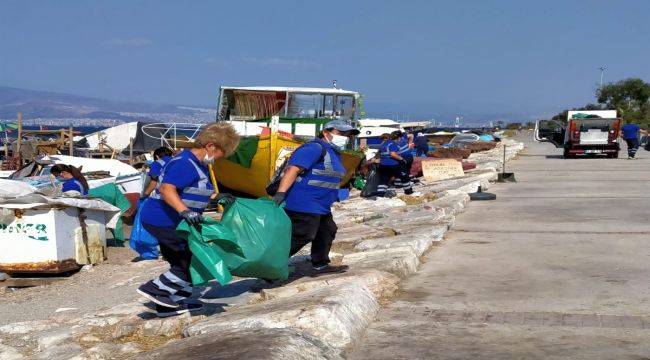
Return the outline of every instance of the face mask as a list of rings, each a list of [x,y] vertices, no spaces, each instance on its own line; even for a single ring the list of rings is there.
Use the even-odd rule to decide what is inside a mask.
[[[332,137],[331,142],[332,144],[340,149],[344,149],[348,143],[349,139],[348,137],[334,134],[331,134]]]
[[[67,180],[61,176],[56,176],[55,179],[59,182],[64,182]]]
[[[203,159],[203,163],[207,165],[213,163],[214,159],[214,157],[215,156],[209,157],[206,152],[206,154]]]

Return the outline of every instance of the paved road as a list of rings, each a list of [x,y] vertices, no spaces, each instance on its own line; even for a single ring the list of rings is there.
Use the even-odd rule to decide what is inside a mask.
[[[561,159],[561,152],[549,145],[527,142],[527,149],[511,164],[519,183],[499,184],[490,189],[499,196],[496,202],[471,202],[467,212],[458,217],[455,228],[443,243],[428,254],[418,273],[405,282],[403,295],[383,310],[364,338],[348,352],[349,359],[471,359],[650,359],[650,200],[650,153],[639,149],[640,160],[628,161],[623,151],[620,159]]]

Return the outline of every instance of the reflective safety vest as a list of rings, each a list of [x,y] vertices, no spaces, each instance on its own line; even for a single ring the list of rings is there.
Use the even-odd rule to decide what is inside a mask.
[[[399,149],[398,154],[403,157],[412,157],[411,150],[409,147],[408,139],[406,136],[401,138],[400,139],[397,145]]]
[[[190,159],[179,154],[179,155],[171,159],[167,164],[177,161],[185,160],[191,164],[198,175],[199,179],[195,185],[186,187],[180,190],[180,197],[184,204],[191,210],[200,213],[202,213],[208,205],[211,196],[214,191],[213,187],[209,180],[208,176],[202,167],[197,164],[193,159]],[[162,171],[157,185],[155,190],[150,196],[150,198],[163,201],[159,190],[164,180],[165,172],[169,167],[165,166]]]
[[[341,180],[345,175],[345,169],[341,166],[337,171],[333,164],[330,149],[335,152],[338,153],[322,140],[318,139],[315,139],[310,142],[315,142],[325,149],[324,156],[313,166],[304,173],[296,178],[296,182],[304,185],[322,188],[333,189],[339,190]]]
[[[390,166],[399,164],[399,162],[391,157],[390,154],[392,152],[399,152],[399,148],[395,142],[391,140],[387,140],[381,144],[380,151],[380,165],[386,165]]]
[[[62,191],[64,192],[71,191],[77,191],[81,194],[84,195],[88,195],[88,191],[84,188],[80,181],[74,178],[65,181],[62,187]],[[74,189],[77,188],[79,189]]]

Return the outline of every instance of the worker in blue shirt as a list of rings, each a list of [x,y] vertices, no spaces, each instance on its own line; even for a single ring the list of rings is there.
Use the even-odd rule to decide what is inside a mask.
[[[398,129],[391,134],[391,138],[397,145],[399,150],[398,153],[404,160],[404,163],[401,164],[406,172],[410,177],[410,173],[412,165],[414,159],[411,151],[413,144],[409,141],[408,134],[404,133]],[[397,177],[394,181],[395,187],[403,187],[402,181],[400,177]]]
[[[380,182],[377,189],[377,196],[385,196],[388,190],[391,178],[399,178],[405,194],[409,195],[413,193],[410,176],[406,171],[406,160],[399,154],[400,150],[399,147],[395,141],[391,139],[387,139],[382,143],[379,151],[380,155],[380,162],[377,170],[380,176]]]
[[[65,194],[70,194],[74,192],[77,192],[82,195],[88,195],[88,185],[87,181],[79,169],[71,165],[61,164],[56,164],[50,168],[50,173],[62,182],[62,192]]]
[[[148,197],[153,191],[156,187],[163,167],[171,160],[173,154],[172,150],[166,147],[160,147],[155,149],[153,154],[154,160],[148,172],[148,176],[151,178],[146,188],[143,193],[143,197]]]
[[[170,269],[157,278],[142,285],[137,289],[138,293],[155,303],[157,315],[163,317],[176,315],[186,312],[202,309],[202,304],[192,304],[185,301],[192,295],[192,287],[189,269],[192,255],[186,240],[178,236],[174,230],[183,219],[192,226],[199,226],[202,219],[202,214],[214,194],[214,190],[210,180],[208,165],[216,159],[229,155],[235,151],[240,138],[230,124],[221,122],[209,125],[203,128],[195,139],[193,148],[184,150],[168,162],[162,170],[157,186],[140,210],[142,227],[158,240],[161,254],[170,265]],[[231,195],[220,193],[216,198],[221,204],[228,205],[235,200]]]
[[[289,159],[277,192],[272,198],[277,204],[286,203],[284,210],[292,221],[292,234],[291,247],[289,256],[293,255],[311,241],[311,260],[314,273],[345,271],[346,266],[330,266],[329,252],[336,235],[337,227],[333,219],[331,211],[331,205],[338,200],[338,194],[340,183],[346,172],[341,159],[340,151],[346,148],[351,136],[356,135],[360,132],[342,120],[333,120],[325,125],[319,138],[310,141],[296,149]]]
[[[627,123],[621,127],[621,132],[623,138],[627,144],[628,152],[628,159],[630,160],[634,159],[637,151],[639,147],[639,134],[641,131],[639,125],[632,123]]]

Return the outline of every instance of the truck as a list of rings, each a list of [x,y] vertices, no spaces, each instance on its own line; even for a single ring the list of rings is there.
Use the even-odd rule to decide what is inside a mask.
[[[579,111],[568,111],[566,122],[551,120],[540,120],[536,122],[534,133],[534,139],[539,142],[550,142],[558,148],[563,148],[563,158],[573,158],[578,156],[597,155],[605,155],[610,158],[617,158],[620,149],[619,136],[622,121],[617,116],[616,110],[581,110]]]

